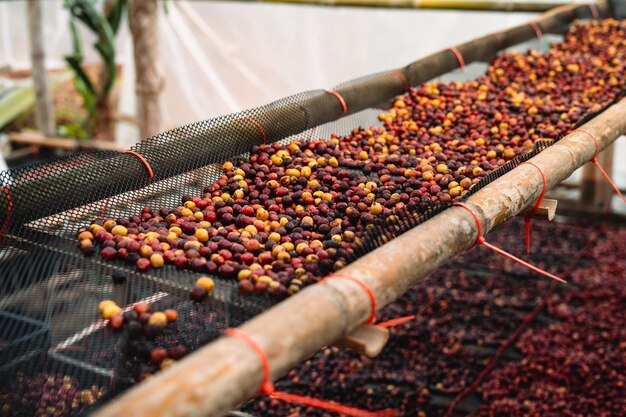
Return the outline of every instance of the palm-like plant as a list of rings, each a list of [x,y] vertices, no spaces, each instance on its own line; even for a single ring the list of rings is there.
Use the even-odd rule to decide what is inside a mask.
[[[110,95],[117,76],[117,71],[115,59],[116,55],[114,40],[119,28],[122,17],[127,6],[127,0],[114,0],[108,12],[102,13],[97,10],[93,0],[65,0],[64,5],[70,10],[70,31],[72,39],[72,54],[64,58],[74,73],[74,84],[76,89],[81,96],[88,115],[83,122],[83,127],[92,128],[96,133],[96,137],[111,140],[113,139],[114,128],[112,107],[110,101]],[[82,42],[78,32],[77,21],[82,23],[96,35],[95,48],[102,59],[103,65],[99,82],[95,82],[84,69],[82,65],[83,59]]]

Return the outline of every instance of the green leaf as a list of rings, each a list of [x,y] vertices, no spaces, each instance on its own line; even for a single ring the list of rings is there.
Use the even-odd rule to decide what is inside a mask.
[[[114,6],[108,14],[107,13],[106,19],[110,26],[114,34],[117,34],[127,3],[127,0],[117,0]]]
[[[73,56],[66,56],[65,59],[68,64],[74,72],[76,77],[81,80],[86,89],[95,95],[96,91],[89,77],[82,67],[81,65],[82,59],[77,59]]]
[[[77,57],[81,62],[83,57],[82,50],[82,43],[79,36],[74,17],[70,17],[70,31],[72,42],[72,46],[73,56]]]

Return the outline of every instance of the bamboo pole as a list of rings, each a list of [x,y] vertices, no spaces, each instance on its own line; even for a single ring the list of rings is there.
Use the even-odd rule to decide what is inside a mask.
[[[248,344],[237,338],[223,337],[197,351],[178,363],[135,387],[94,414],[98,417],[126,415],[141,416],[222,416],[243,401],[258,393],[262,380],[261,362]],[[349,334],[367,319],[371,305],[368,295],[356,284],[344,279],[329,279],[304,290],[244,324],[240,329],[257,342],[267,354],[272,378],[276,378],[321,348]],[[477,226],[472,215],[462,208],[452,208],[402,235],[342,269],[341,273],[361,280],[374,292],[378,308],[392,302],[428,274],[474,244],[477,238]],[[468,205],[474,208],[481,221],[484,234],[535,202],[543,187],[543,178],[534,166],[521,165],[482,189],[468,200]],[[595,144],[586,134],[574,132],[530,160],[545,173],[548,188],[552,188],[594,156]],[[626,100],[622,100],[583,126],[599,139],[600,149],[604,149],[626,131]]]

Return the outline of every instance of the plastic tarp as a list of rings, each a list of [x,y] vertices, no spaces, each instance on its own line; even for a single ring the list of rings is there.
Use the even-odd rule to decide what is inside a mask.
[[[400,67],[436,51],[479,36],[528,21],[537,14],[470,11],[333,7],[271,3],[227,2],[170,0],[159,16],[158,29],[162,70],[166,81],[162,96],[164,113],[162,128],[166,129],[265,104],[280,98],[303,91],[330,87],[344,81],[380,71]],[[0,67],[28,68],[30,64],[25,1],[0,2]],[[58,68],[64,65],[63,56],[69,53],[71,46],[68,29],[69,14],[63,7],[61,0],[45,0],[44,5],[44,33],[48,68]],[[135,94],[132,41],[128,27],[124,23],[117,38],[118,61],[124,68],[125,75],[120,84],[120,114],[135,115]],[[626,185],[626,166],[618,161],[626,161],[626,144],[619,140],[615,160],[615,179],[622,187]],[[118,141],[128,145],[139,140],[136,126],[120,122],[117,131]],[[84,31],[86,61],[97,62],[97,56],[90,46],[94,38]]]

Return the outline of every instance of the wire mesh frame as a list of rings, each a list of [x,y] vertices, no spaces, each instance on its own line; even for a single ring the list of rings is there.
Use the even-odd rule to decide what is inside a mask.
[[[148,160],[156,175],[152,182],[146,180],[146,167],[133,156],[110,152],[95,152],[70,156],[48,164],[2,173],[7,209],[2,224],[7,224],[0,264],[2,275],[13,278],[2,283],[2,294],[11,294],[11,299],[3,308],[48,322],[62,311],[82,312],[86,315],[65,316],[59,332],[53,333],[51,343],[54,356],[60,355],[67,362],[93,370],[93,358],[82,357],[66,342],[84,329],[84,324],[93,320],[94,307],[104,294],[124,305],[162,293],[161,305],[183,305],[188,297],[187,292],[195,277],[190,271],[174,271],[172,267],[146,273],[137,273],[122,265],[84,257],[76,250],[73,235],[78,227],[101,215],[108,217],[137,212],[144,205],[167,207],[179,204],[176,198],[183,194],[197,195],[202,192],[202,184],[209,184],[221,174],[214,164],[230,157],[234,151],[241,155],[253,143],[282,136],[281,132],[300,131],[297,124],[317,126],[294,136],[300,138],[328,137],[327,133],[347,133],[355,126],[366,126],[368,121],[376,125],[376,114],[369,104],[373,99],[359,96],[357,86],[378,87],[387,101],[404,90],[405,81],[396,71],[368,77],[337,87],[347,102],[368,108],[319,126],[322,121],[336,116],[321,116],[343,108],[337,98],[325,92],[308,93],[271,104],[271,116],[289,117],[271,129],[262,127],[274,122],[263,112],[257,114],[255,110],[224,117],[217,121],[202,122],[159,135],[131,149]],[[208,310],[223,313],[232,310],[233,314],[215,326],[224,328],[235,326],[270,306],[273,301],[262,297],[241,299],[232,282],[219,281]],[[109,278],[115,270],[123,270],[129,275],[128,285],[122,288],[112,286]],[[229,136],[231,147],[220,146],[214,139],[233,127],[238,134]],[[188,152],[196,147],[204,148],[207,141],[215,151],[208,157]],[[438,207],[421,214],[418,220],[423,221],[446,207]],[[32,304],[46,307],[35,311],[28,308],[28,297],[42,297]],[[17,201],[29,202],[28,210],[20,211],[14,208]],[[118,364],[114,363],[107,368],[95,367],[109,376]],[[53,180],[44,183],[55,185],[53,189],[42,187],[38,180],[42,177]],[[76,178],[80,181],[68,190],[64,180]],[[187,141],[200,142],[190,147],[174,146]],[[111,346],[108,340],[101,345],[105,350]],[[60,201],[55,199],[59,194],[69,197]],[[55,213],[43,218],[36,218],[42,213]],[[121,182],[110,181],[110,177],[125,179]],[[93,202],[97,195],[110,196]],[[60,207],[76,207],[59,212]],[[172,165],[172,159],[185,163]],[[69,167],[74,171],[71,177],[67,175]],[[178,150],[181,155],[173,155],[172,149]],[[68,298],[67,287],[74,291]],[[122,170],[117,166],[124,161]],[[94,166],[107,169],[94,170]],[[178,282],[170,281],[174,275]]]

